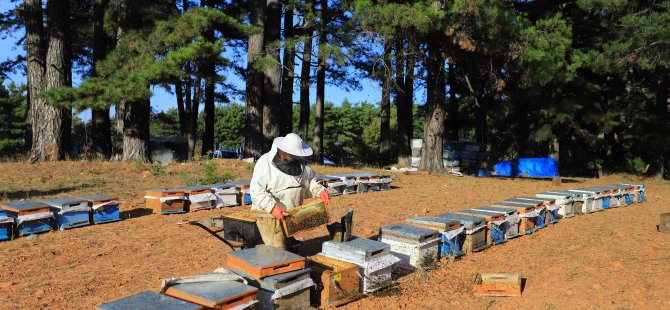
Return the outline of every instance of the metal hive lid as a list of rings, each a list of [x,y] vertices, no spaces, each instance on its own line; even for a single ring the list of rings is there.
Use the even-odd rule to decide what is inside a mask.
[[[414,239],[421,239],[428,236],[439,234],[439,231],[410,225],[401,223],[381,227],[382,237],[385,233],[403,236]]]
[[[536,197],[524,196],[517,199],[521,199],[530,201],[535,202],[544,203],[548,201],[552,203],[556,202],[554,198],[542,198]]]
[[[479,206],[481,207],[476,207],[471,210],[478,210],[492,212],[504,214],[509,215],[516,213],[517,213],[517,210],[512,208],[497,207],[489,206]]]
[[[91,194],[93,195],[89,195],[78,197],[80,198],[89,201],[107,200],[112,199],[118,199],[118,197],[112,196],[105,194]]]
[[[235,281],[218,281],[214,282],[198,282],[177,284],[169,288],[172,289],[183,292],[217,303],[234,296],[247,292],[255,291],[257,288]]]
[[[455,220],[449,220],[445,218],[435,216],[433,217],[415,217],[407,219],[405,221],[416,222],[434,223],[445,224],[455,222]]]
[[[340,242],[326,241],[337,248],[353,252],[357,251],[361,251],[366,253],[370,253],[375,252],[381,250],[390,250],[390,246],[384,243],[364,238],[357,238],[347,242]]]
[[[536,195],[542,195],[554,198],[555,199],[559,199],[557,198],[564,199],[571,199],[578,195],[582,196],[576,193],[564,192],[552,191],[548,191],[546,192],[537,193]]]
[[[518,198],[510,198],[503,201],[506,202],[513,203],[518,205],[522,205],[537,206],[538,203],[541,203],[539,202],[535,202]]]
[[[196,185],[192,186],[186,186],[177,188],[177,190],[194,191],[200,191],[207,190],[211,190],[211,187],[204,185]]]
[[[97,307],[98,309],[109,310],[143,309],[150,310],[190,310],[201,309],[201,306],[192,303],[168,296],[148,291],[143,292],[114,301],[112,301]]]
[[[213,184],[203,185],[211,189],[226,189],[235,187],[235,185],[227,183],[215,183],[217,184]]]
[[[33,200],[26,200],[22,201],[18,201],[8,202],[0,204],[1,205],[20,211],[26,211],[38,209],[46,207],[50,207],[47,204]]]
[[[275,275],[266,277],[261,280],[264,288],[269,287],[274,289],[279,288],[283,285],[292,284],[287,282],[293,279],[298,278],[304,275],[309,275],[312,269],[308,268],[304,268],[306,269],[302,269],[290,272]]]
[[[65,197],[62,197],[58,198],[48,199],[41,201],[47,204],[55,207],[60,208],[67,206],[80,204],[85,203],[87,203],[87,201],[83,199],[77,198]]]
[[[444,213],[436,216],[440,217],[452,219],[460,221],[463,224],[473,224],[477,225],[483,223],[484,223],[484,219],[480,217],[464,215],[449,213]]]
[[[250,181],[248,180],[235,180],[237,181],[232,181],[225,184],[236,186],[250,186]]]
[[[284,250],[271,246],[262,245],[254,248],[229,252],[228,254],[236,257],[253,265],[258,268],[279,264],[292,261],[303,260],[304,258],[300,256]]]

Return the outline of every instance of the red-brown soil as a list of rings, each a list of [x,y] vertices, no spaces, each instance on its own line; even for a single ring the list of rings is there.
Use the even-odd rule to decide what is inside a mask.
[[[354,234],[363,238],[375,235],[380,226],[397,222],[411,216],[439,214],[556,188],[582,187],[620,182],[640,182],[647,185],[648,202],[567,219],[529,236],[525,236],[445,264],[443,268],[420,275],[416,273],[401,278],[395,289],[378,296],[370,296],[344,306],[345,309],[371,309],[394,308],[427,309],[461,308],[470,309],[492,308],[569,309],[600,308],[645,308],[654,309],[670,307],[670,235],[656,232],[660,213],[670,212],[670,182],[620,175],[599,179],[572,179],[555,187],[551,181],[441,176],[393,173],[395,190],[334,197],[331,204],[336,214],[354,209]],[[126,219],[120,222],[61,231],[0,243],[0,309],[90,309],[105,302],[147,290],[157,291],[163,278],[208,272],[224,265],[229,248],[197,227],[175,225],[180,220],[222,215],[240,207],[181,215],[145,215],[143,195],[146,189],[183,185],[193,177],[202,175],[202,163],[175,164],[164,166],[165,176],[154,176],[145,166],[131,163],[59,162],[34,165],[18,164],[0,164],[0,193],[3,201],[27,198],[40,199],[48,197],[106,193],[118,195],[125,203],[122,207]],[[522,273],[526,285],[520,298],[473,297],[472,284],[476,272],[499,272]],[[327,231],[320,228],[296,236],[305,243],[304,254],[314,254]],[[224,160],[215,162],[220,172],[228,168],[237,178],[249,178],[253,167],[241,162]],[[355,171],[351,169],[315,167],[321,173]]]

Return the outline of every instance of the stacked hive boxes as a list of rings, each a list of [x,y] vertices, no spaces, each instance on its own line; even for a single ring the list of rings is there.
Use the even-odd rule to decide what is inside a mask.
[[[461,246],[462,251],[466,254],[477,252],[488,248],[486,234],[486,224],[483,218],[458,214],[448,213],[444,213],[436,216],[452,221],[459,221],[463,228],[463,242]]]
[[[405,224],[394,224],[380,228],[381,242],[389,244],[391,253],[400,259],[399,267],[411,270],[418,268],[423,270],[432,269],[438,257],[439,231]]]
[[[242,276],[253,286],[259,289],[258,298],[262,309],[308,309],[310,305],[310,290],[315,285],[310,276],[311,269],[307,268],[305,258],[281,249],[270,246],[261,245],[257,247],[228,253],[227,264],[232,271]]]
[[[508,208],[500,208],[492,206],[482,206],[471,209],[473,210],[496,214],[503,214],[505,221],[498,226],[502,226],[504,230],[504,238],[508,240],[517,237],[521,235],[519,231],[520,222],[521,218],[520,218],[516,209]]]
[[[506,236],[507,225],[506,224],[505,215],[501,213],[494,213],[486,211],[482,211],[474,209],[464,210],[458,211],[458,214],[481,217],[485,221],[486,225],[486,231],[487,245],[492,245],[499,244],[503,243],[507,241]]]
[[[83,226],[90,225],[90,213],[91,209],[88,205],[88,201],[80,199],[65,197],[63,198],[57,198],[45,200],[43,202],[51,206],[55,215],[56,225],[60,230]]]
[[[392,274],[393,266],[400,260],[390,253],[390,246],[387,244],[367,239],[358,238],[347,242],[338,242],[328,241],[322,244],[322,255],[327,257],[352,263],[359,267],[360,283],[361,290],[364,292],[373,292],[389,286],[393,283]]]
[[[208,281],[185,283],[176,284],[166,289],[165,295],[190,303],[198,305],[207,309],[223,310],[224,309],[252,309],[256,301],[258,289],[240,282],[231,280],[229,281]]]
[[[102,194],[94,194],[81,197],[80,198],[87,201],[88,205],[91,209],[91,224],[99,224],[118,221],[121,220],[119,212],[119,202],[118,198],[113,196]]]
[[[20,236],[47,232],[53,230],[54,216],[48,204],[31,200],[27,200],[23,201],[7,202],[0,205],[0,217],[13,219],[16,225],[16,229],[12,228],[7,230],[15,231]],[[9,240],[14,236],[8,236]]]
[[[415,217],[404,220],[406,223],[414,226],[421,227],[438,231],[439,233],[440,240],[438,244],[438,252],[437,254],[438,258],[443,257],[448,258],[452,257],[455,258],[464,255],[461,249],[462,239],[461,234],[462,236],[464,230],[459,221],[446,219],[447,218],[433,217]]]

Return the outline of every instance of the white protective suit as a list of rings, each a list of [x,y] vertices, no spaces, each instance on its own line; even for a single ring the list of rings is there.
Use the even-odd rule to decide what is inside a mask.
[[[277,147],[273,144],[272,149],[267,153],[261,156],[256,163],[250,185],[249,191],[252,202],[251,210],[263,210],[269,213],[277,203],[285,210],[289,210],[294,207],[301,205],[304,197],[318,198],[320,193],[326,190],[323,186],[314,181],[316,174],[310,167],[306,165],[301,176],[291,176],[281,171],[273,165],[272,161],[277,152]]]

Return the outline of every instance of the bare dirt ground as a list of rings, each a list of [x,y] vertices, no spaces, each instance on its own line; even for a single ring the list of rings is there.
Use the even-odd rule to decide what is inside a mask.
[[[395,288],[382,296],[370,296],[342,307],[346,309],[381,309],[388,308],[433,309],[455,308],[474,309],[498,308],[563,309],[611,308],[615,309],[670,308],[670,235],[656,232],[660,213],[670,212],[670,182],[620,175],[599,179],[572,179],[556,187],[551,181],[440,176],[421,174],[394,174],[394,190],[337,197],[331,202],[335,212],[354,209],[354,234],[360,237],[375,236],[380,226],[401,221],[405,218],[418,215],[432,215],[487,204],[515,196],[528,195],[551,189],[592,186],[626,181],[644,183],[647,187],[648,202],[563,220],[530,236],[525,236],[457,260],[422,276],[415,273],[401,278]],[[184,185],[194,176],[201,175],[203,163],[174,164],[165,167],[163,176],[155,176],[144,166],[132,163],[61,162],[35,165],[0,163],[0,193],[2,201],[106,193],[118,195],[124,202],[122,209],[125,221],[48,233],[31,240],[24,238],[0,243],[0,309],[90,309],[105,302],[147,290],[157,291],[163,278],[203,273],[225,266],[227,246],[196,227],[174,225],[180,220],[220,215],[240,208],[234,208],[168,216],[146,215],[143,196],[146,189]],[[521,272],[526,281],[522,297],[514,298],[475,297],[472,293],[472,283],[476,272]],[[306,244],[302,254],[310,255],[316,252],[327,231],[321,228],[297,235]],[[219,172],[227,170],[239,178],[249,178],[253,168],[243,162],[224,160],[215,162]],[[321,173],[354,171],[350,169],[315,167]]]

